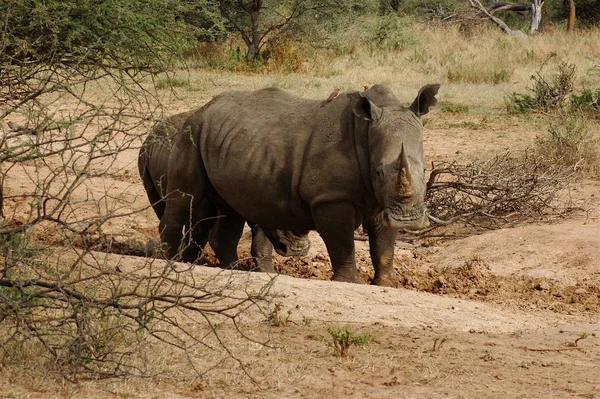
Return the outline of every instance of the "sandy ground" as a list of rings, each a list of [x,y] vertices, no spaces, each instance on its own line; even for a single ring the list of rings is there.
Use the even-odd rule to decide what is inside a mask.
[[[399,243],[395,262],[403,287],[395,288],[328,282],[331,273],[328,256],[320,238],[311,232],[313,244],[309,256],[291,259],[275,256],[276,267],[281,273],[276,279],[269,307],[282,321],[270,324],[263,316],[250,314],[242,317],[242,327],[249,336],[267,339],[267,347],[238,337],[231,326],[221,329],[231,351],[245,366],[245,373],[234,361],[215,362],[216,355],[198,355],[192,361],[202,373],[191,371],[188,361],[162,347],[149,360],[172,372],[151,377],[80,382],[76,385],[55,382],[36,374],[0,369],[0,398],[90,397],[109,398],[439,398],[600,398],[600,182],[589,179],[572,188],[572,197],[585,210],[550,224],[539,223],[498,230],[460,239],[433,241],[407,249]],[[449,128],[438,120],[443,117],[434,113],[425,145],[430,160],[447,160],[462,153],[505,148],[517,138],[527,141],[536,135],[530,132],[523,137],[517,123],[485,122],[482,129]],[[128,203],[133,209],[147,208],[147,200],[137,178],[135,149],[121,155],[116,165],[121,170],[112,178],[92,185],[93,189],[109,191],[111,198]],[[105,230],[119,240],[144,241],[155,236],[158,222],[149,208],[139,214],[109,222]],[[330,328],[349,328],[354,335],[368,334],[373,340],[363,346],[352,346],[347,357],[335,356]],[[357,258],[361,274],[367,279],[373,275],[366,242],[357,242]],[[247,257],[249,241],[247,233],[240,244],[240,254]],[[218,268],[197,266],[198,275],[215,273]],[[21,183],[16,180],[8,182],[7,189],[16,191]],[[253,279],[263,281],[269,276],[253,273]],[[226,272],[247,279],[247,272]],[[140,261],[133,256],[122,263]]]

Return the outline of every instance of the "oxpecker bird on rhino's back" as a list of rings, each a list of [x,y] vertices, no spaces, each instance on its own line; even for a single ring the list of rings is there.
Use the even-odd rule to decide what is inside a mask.
[[[327,246],[334,272],[334,281],[362,282],[355,267],[354,250],[354,230],[362,224],[369,236],[371,257],[375,271],[373,284],[396,285],[393,263],[394,243],[399,229],[420,229],[427,225],[425,190],[422,116],[435,104],[439,85],[425,85],[409,107],[403,106],[387,86],[375,85],[365,91],[341,93],[323,108],[322,101],[299,98],[279,89],[272,88],[249,92],[227,92],[218,96],[188,119],[189,135],[182,136],[173,144],[178,157],[177,165],[169,163],[168,192],[177,190],[178,181],[194,179],[201,182],[195,195],[199,198],[210,196],[212,190],[234,210],[245,218],[269,229],[298,230],[317,230]],[[181,231],[162,229],[163,242],[176,244],[181,237]],[[187,204],[175,198],[167,203],[164,220]]]

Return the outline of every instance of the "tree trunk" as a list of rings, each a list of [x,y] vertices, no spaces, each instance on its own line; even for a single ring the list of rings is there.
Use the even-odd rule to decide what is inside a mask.
[[[574,28],[574,26],[576,15],[576,9],[574,0],[569,0],[569,15],[567,25],[567,32],[572,32]]]
[[[530,34],[536,33],[535,32],[539,29],[542,17],[542,9],[544,2],[545,1],[535,0],[532,3],[532,14],[531,18]]]
[[[259,55],[261,36],[260,31],[260,14],[262,6],[262,0],[254,0],[250,10],[251,33],[250,31],[250,42],[248,45],[247,59],[251,60],[255,58]]]

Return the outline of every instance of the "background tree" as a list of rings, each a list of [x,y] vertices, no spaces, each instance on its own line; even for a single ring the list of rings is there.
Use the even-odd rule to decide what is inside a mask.
[[[259,54],[261,49],[268,39],[269,35],[276,32],[281,32],[296,19],[312,8],[308,1],[304,0],[280,1],[246,0],[218,0],[219,7],[223,16],[227,21],[231,29],[239,33],[247,47],[246,58],[250,60],[256,58]]]

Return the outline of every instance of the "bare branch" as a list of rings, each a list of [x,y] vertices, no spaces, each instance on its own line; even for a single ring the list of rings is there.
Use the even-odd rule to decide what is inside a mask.
[[[527,37],[526,34],[518,30],[513,30],[508,27],[508,25],[498,18],[494,16],[483,6],[479,0],[469,0],[470,5],[474,8],[479,10],[500,27],[503,31],[511,36],[520,37]]]

